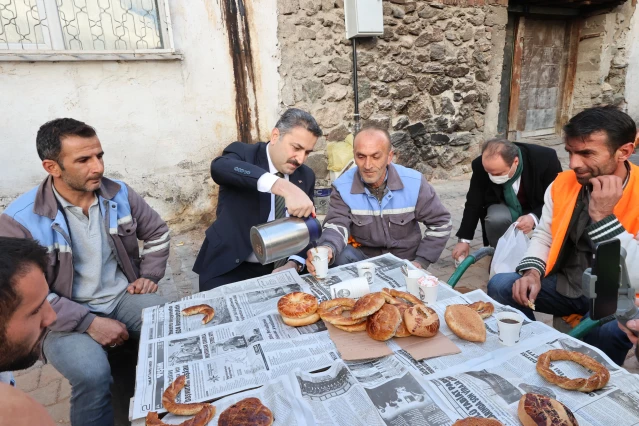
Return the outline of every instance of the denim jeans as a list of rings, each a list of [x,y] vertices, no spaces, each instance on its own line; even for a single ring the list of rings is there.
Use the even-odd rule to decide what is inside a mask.
[[[360,250],[354,247],[349,244],[347,244],[341,252],[337,256],[335,262],[330,266],[335,267],[345,265],[351,263],[358,262],[369,258]]]
[[[558,316],[566,316],[572,314],[586,315],[589,309],[588,300],[585,296],[573,299],[559,294],[556,290],[557,275],[552,275],[541,280],[542,288],[535,301],[537,311]],[[612,321],[594,329],[582,339],[587,343],[600,349],[616,363],[622,365],[632,345],[626,335],[618,326],[616,321]],[[496,275],[488,282],[488,295],[498,302],[518,309],[534,321],[533,311],[529,308],[518,304],[512,297],[512,288],[514,284],[521,276],[517,273],[505,273]]]
[[[111,387],[113,383],[111,368],[107,354],[107,350],[85,333],[69,332],[50,332],[44,341],[43,349],[47,362],[51,363],[72,385],[70,418],[72,426],[114,426],[113,404],[117,402],[119,407],[128,407],[128,400],[133,396],[127,392],[115,392],[112,400]],[[130,350],[125,362],[130,362],[134,369],[137,359],[137,349],[142,323],[141,313],[144,308],[166,303],[166,299],[154,293],[130,295],[127,291],[121,299],[112,313],[105,317],[117,320],[126,325],[130,338],[122,348]],[[126,389],[133,389],[135,374],[125,378],[132,383],[126,383]]]

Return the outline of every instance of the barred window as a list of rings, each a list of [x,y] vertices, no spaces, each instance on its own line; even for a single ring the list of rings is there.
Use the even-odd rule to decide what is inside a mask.
[[[12,53],[34,54],[47,52],[105,53],[113,53],[117,54],[143,52],[173,52],[173,47],[168,8],[168,0],[0,0],[0,55]]]

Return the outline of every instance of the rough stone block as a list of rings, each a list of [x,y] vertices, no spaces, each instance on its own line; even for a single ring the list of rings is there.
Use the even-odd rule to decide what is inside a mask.
[[[379,79],[384,82],[388,82],[397,81],[404,77],[405,73],[402,67],[396,64],[392,63],[384,63],[379,67],[378,72]]]
[[[411,139],[408,133],[403,131],[398,131],[400,132],[393,132],[391,135],[391,142],[394,147],[400,147],[411,143]]]
[[[373,114],[367,121],[367,123],[373,123],[377,126],[387,129],[391,126],[390,125],[391,121],[389,116],[387,115],[377,114]]]
[[[438,95],[442,93],[451,88],[453,83],[450,78],[443,77],[439,77],[434,80],[433,84],[429,90],[430,95]]]
[[[338,126],[330,131],[327,137],[328,141],[343,141],[350,133],[350,132],[343,123]]]
[[[298,38],[300,41],[307,40],[315,40],[316,38],[316,32],[308,28],[302,27],[300,27],[297,33],[298,34]]]
[[[403,115],[399,115],[394,118],[392,122],[392,126],[394,130],[400,130],[406,128],[406,125],[407,127],[409,123],[409,119],[407,116]]]
[[[423,123],[419,122],[408,126],[406,129],[409,133],[412,138],[414,139],[420,136],[422,136],[426,134],[426,129]]]
[[[288,15],[296,13],[300,8],[299,0],[280,0],[278,1],[279,9],[280,13],[284,15]]]
[[[312,152],[306,160],[305,164],[313,170],[315,174],[316,178],[323,179],[327,177],[328,171],[328,161],[325,153],[321,152]]]
[[[334,66],[337,71],[344,74],[352,72],[352,63],[350,60],[340,57],[336,57],[336,58],[331,59],[330,64]]]

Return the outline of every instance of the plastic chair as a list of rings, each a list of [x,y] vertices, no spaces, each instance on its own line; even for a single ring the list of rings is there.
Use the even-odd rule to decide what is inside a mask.
[[[466,257],[456,269],[446,283],[454,288],[468,268],[481,259],[487,256],[493,256],[495,249],[491,247],[483,247]],[[594,328],[610,321],[614,320],[614,316],[610,316],[599,320],[593,320],[589,318],[586,318],[568,332],[567,334],[574,338],[581,339]]]

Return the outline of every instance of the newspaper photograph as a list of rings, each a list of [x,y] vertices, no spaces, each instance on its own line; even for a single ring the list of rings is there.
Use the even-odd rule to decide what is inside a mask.
[[[639,376],[631,374],[616,365],[602,352],[564,334],[550,340],[544,340],[539,336],[534,339],[539,342],[536,346],[523,351],[511,353],[485,362],[470,371],[429,380],[429,385],[434,391],[434,398],[439,399],[451,408],[454,414],[462,418],[472,416],[495,417],[505,425],[518,426],[517,408],[520,398],[527,393],[537,393],[556,399],[571,409],[581,426],[611,424],[635,425],[639,423]],[[566,390],[548,382],[538,374],[535,367],[539,356],[551,349],[562,349],[580,352],[591,356],[608,368],[611,375],[610,380],[604,388],[588,393]],[[553,361],[552,368],[557,375],[573,378],[588,377],[592,373],[579,364],[568,361]]]
[[[448,413],[439,408],[436,403],[428,394],[427,387],[422,385],[415,377],[425,373],[418,367],[407,368],[408,359],[419,366],[422,366],[407,353],[403,351],[403,356],[398,353],[379,359],[364,361],[349,361],[345,363],[355,379],[364,387],[367,394],[386,425],[422,424],[435,426],[452,424],[452,420]]]
[[[228,408],[234,404],[246,398],[258,398],[262,404],[270,410],[274,419],[274,425],[291,426],[311,426],[316,424],[310,406],[301,396],[294,382],[296,377],[291,374],[286,374],[268,382],[260,388],[239,393],[220,399],[212,403],[216,409],[216,414],[209,424],[214,425],[218,424],[220,415]],[[161,420],[168,424],[179,424],[191,417],[186,417],[169,414]]]
[[[343,362],[337,361],[326,371],[319,373],[306,373],[299,371],[295,373],[296,383],[302,398],[310,405],[317,425],[364,426],[383,426],[384,424],[364,390]]]

